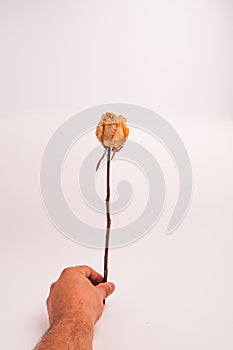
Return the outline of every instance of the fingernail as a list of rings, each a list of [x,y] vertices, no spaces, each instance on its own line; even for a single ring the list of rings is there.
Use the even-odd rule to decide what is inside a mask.
[[[109,288],[112,292],[115,288],[115,285],[113,283],[109,283]]]

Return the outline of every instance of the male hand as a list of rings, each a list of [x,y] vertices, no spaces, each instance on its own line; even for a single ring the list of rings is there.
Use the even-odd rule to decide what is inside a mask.
[[[103,277],[89,266],[78,266],[64,269],[61,274],[58,280],[51,285],[50,292],[47,302],[47,306],[49,317],[50,326],[53,326],[54,322],[58,321],[75,320],[80,320],[89,324],[94,325],[101,316],[104,308],[103,301],[106,298],[113,292],[115,288],[114,284],[110,282],[102,283]]]

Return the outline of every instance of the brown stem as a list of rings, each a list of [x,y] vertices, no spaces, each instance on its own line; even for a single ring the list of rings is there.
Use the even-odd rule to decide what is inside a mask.
[[[105,246],[104,265],[104,277],[103,282],[107,282],[108,272],[108,257],[109,247],[110,229],[111,225],[110,210],[110,165],[111,153],[111,149],[109,146],[107,149],[107,172],[106,183],[107,187],[106,188],[107,192],[106,199],[106,217],[107,221],[106,234]]]

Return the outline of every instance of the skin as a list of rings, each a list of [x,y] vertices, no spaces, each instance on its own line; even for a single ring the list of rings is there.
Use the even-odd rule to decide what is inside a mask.
[[[113,292],[115,288],[114,284],[110,282],[102,283],[103,277],[89,266],[79,266],[64,269],[61,274],[58,280],[51,285],[49,296],[47,300],[47,305],[50,327],[34,350],[91,350],[93,341],[94,330],[94,326],[101,316],[103,312],[104,306],[103,301]]]

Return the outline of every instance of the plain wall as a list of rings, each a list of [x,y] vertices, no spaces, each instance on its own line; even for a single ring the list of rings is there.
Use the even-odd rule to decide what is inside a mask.
[[[97,1],[51,0],[0,1],[0,63],[0,146],[1,163],[0,167],[1,249],[1,348],[8,349],[31,349],[48,326],[45,302],[50,285],[65,266],[87,264],[102,272],[103,255],[101,251],[80,246],[61,235],[51,223],[45,212],[41,201],[39,180],[40,162],[48,140],[60,124],[79,111],[98,104],[113,102],[133,103],[153,109],[173,125],[184,141],[192,162],[194,181],[194,192],[188,215],[173,235],[166,236],[164,232],[174,201],[177,185],[172,166],[167,168],[168,193],[165,211],[155,228],[139,241],[120,249],[112,250],[110,256],[110,279],[116,283],[116,291],[107,303],[103,317],[96,326],[95,349],[137,349],[146,348],[162,350],[178,349],[231,350],[233,345],[232,263],[233,223],[232,217],[233,173],[232,155],[233,107],[233,39],[233,4],[231,0],[161,1]]]

